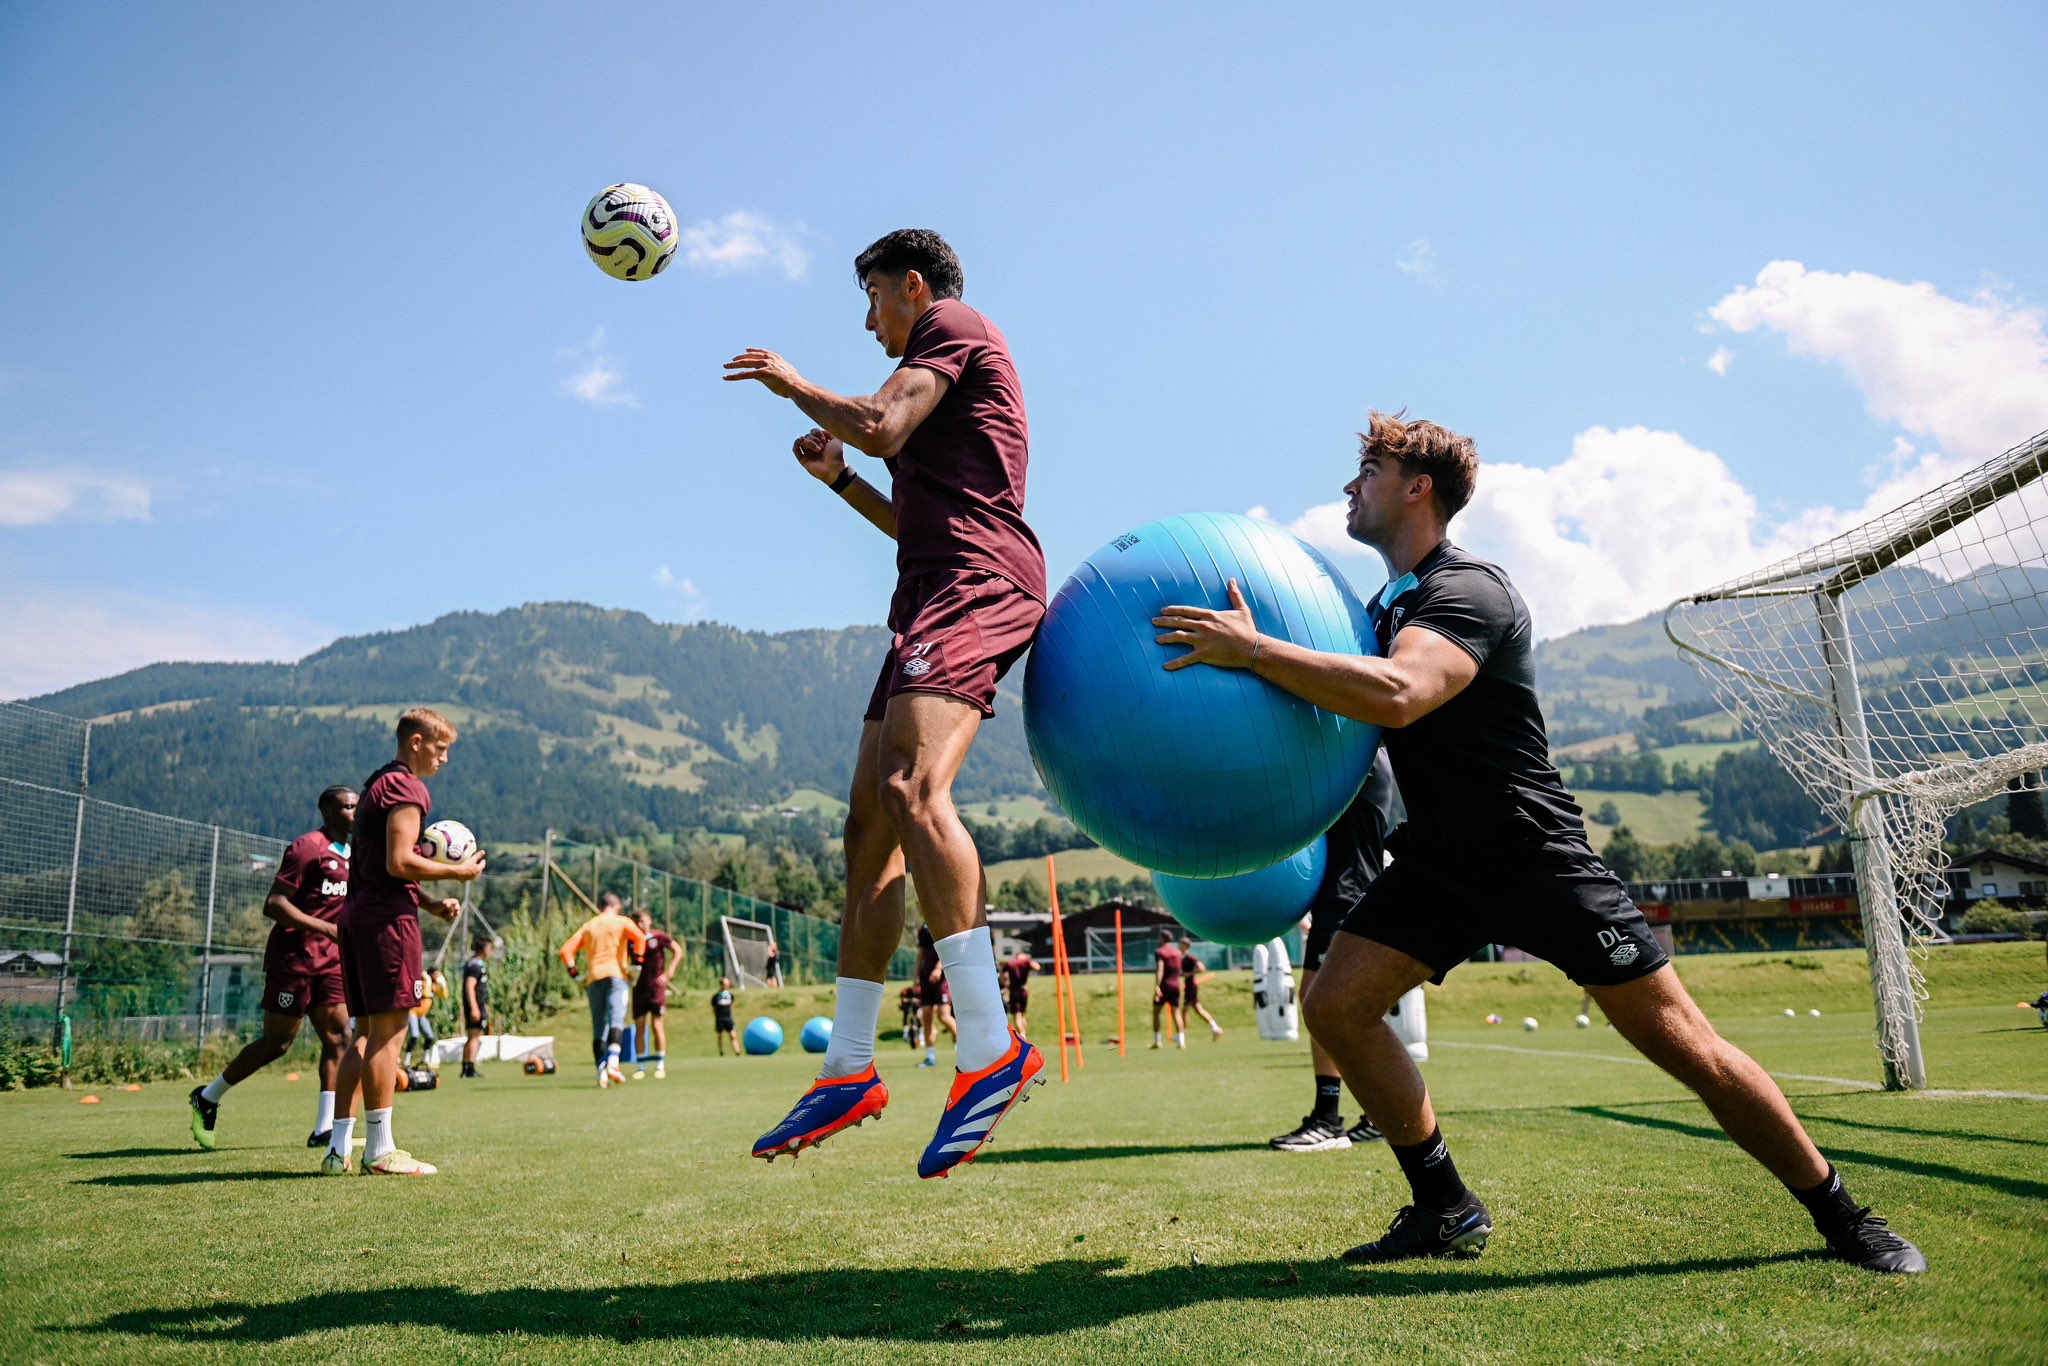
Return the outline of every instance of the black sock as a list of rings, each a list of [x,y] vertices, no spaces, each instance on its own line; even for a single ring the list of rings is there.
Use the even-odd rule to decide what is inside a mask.
[[[1467,1192],[1438,1129],[1433,1131],[1425,1141],[1412,1145],[1389,1145],[1410,1185],[1416,1206],[1434,1210],[1451,1210],[1463,1201]]]
[[[593,1039],[593,1054],[596,1064],[601,1067],[605,1065],[606,1061],[605,1043],[603,1039]]]
[[[622,1050],[623,1036],[623,1029],[608,1029],[607,1034],[607,1055],[612,1050]],[[600,1061],[608,1060],[601,1057]]]
[[[1807,1190],[1791,1189],[1791,1193],[1807,1210],[1819,1227],[1826,1228],[1854,1222],[1859,1208],[1846,1189],[1838,1171],[1830,1164],[1826,1179]]]
[[[1333,1124],[1341,1122],[1340,1110],[1342,1087],[1341,1077],[1317,1074],[1315,1078],[1316,1088],[1315,1104],[1311,1113],[1313,1118],[1329,1121]]]

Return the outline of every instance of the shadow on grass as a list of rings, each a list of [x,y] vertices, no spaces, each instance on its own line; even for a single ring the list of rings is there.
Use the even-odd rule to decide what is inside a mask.
[[[200,1155],[201,1150],[195,1146],[188,1145],[181,1147],[144,1147],[65,1154],[67,1158],[73,1160],[101,1160]]]
[[[196,1171],[117,1174],[83,1179],[72,1184],[100,1187],[156,1187],[228,1182],[269,1181],[285,1181],[320,1177],[320,1171],[283,1171]]]
[[[1943,1164],[1884,1154],[1838,1148],[1831,1145],[1825,1150],[1828,1158],[1846,1160],[1896,1172],[1979,1186],[2023,1199],[2048,1200],[2048,1183],[1991,1173],[1975,1172]],[[1603,1106],[1577,1106],[1573,1112],[1630,1125],[1732,1143],[1722,1129]]]
[[[1881,1124],[1868,1121],[1847,1119],[1819,1113],[1809,1113],[1799,1116],[1807,1125],[1822,1124],[1881,1132],[1966,1141],[1994,1142],[2019,1145],[2048,1147],[2048,1139],[1991,1134],[1969,1131],[1932,1129],[1901,1125]]]
[[[1087,1147],[1045,1147],[990,1149],[976,1159],[976,1165],[991,1164],[1067,1162],[1268,1150],[1270,1145],[1264,1142],[1240,1141],[1202,1144],[1158,1145],[1111,1145]]]
[[[171,1309],[139,1309],[49,1331],[84,1335],[125,1334],[207,1345],[273,1343],[324,1330],[411,1325],[504,1340],[507,1334],[621,1341],[733,1337],[764,1341],[875,1339],[916,1342],[983,1341],[1101,1327],[1125,1318],[1216,1302],[1265,1302],[1344,1296],[1479,1295],[1661,1277],[1734,1272],[1818,1258],[1819,1253],[1780,1253],[1762,1257],[1702,1259],[1523,1274],[1497,1274],[1471,1262],[1356,1269],[1337,1264],[1268,1262],[1171,1268],[1124,1275],[1119,1260],[1068,1260],[1020,1268],[979,1271],[846,1269],[620,1286],[549,1289],[515,1288],[474,1293],[440,1284],[326,1293],[270,1303],[222,1302]]]

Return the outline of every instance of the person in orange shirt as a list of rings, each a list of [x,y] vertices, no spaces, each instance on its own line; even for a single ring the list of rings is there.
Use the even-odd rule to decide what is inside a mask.
[[[593,1030],[593,1050],[600,1089],[625,1080],[619,1064],[630,992],[630,974],[634,963],[645,949],[646,934],[624,914],[621,899],[614,893],[602,894],[597,915],[585,922],[562,946],[559,956],[573,978],[578,975],[577,958],[580,950],[588,959],[587,987]]]

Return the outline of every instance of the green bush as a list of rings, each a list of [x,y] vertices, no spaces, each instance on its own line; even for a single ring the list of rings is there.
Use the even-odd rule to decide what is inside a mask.
[[[1960,927],[1965,934],[2030,934],[2032,920],[2022,912],[2009,907],[1994,899],[1986,899],[1974,904],[1963,918]]]

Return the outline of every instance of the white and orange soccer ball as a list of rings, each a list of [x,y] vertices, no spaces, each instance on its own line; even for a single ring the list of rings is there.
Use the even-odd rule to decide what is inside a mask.
[[[432,823],[423,833],[420,848],[427,858],[446,864],[460,864],[468,858],[478,846],[475,837],[466,825],[452,820],[443,820]]]
[[[604,189],[589,203],[582,221],[582,241],[592,261],[613,278],[629,281],[647,280],[660,273],[672,260],[681,236],[668,201],[647,186],[621,182]]]

